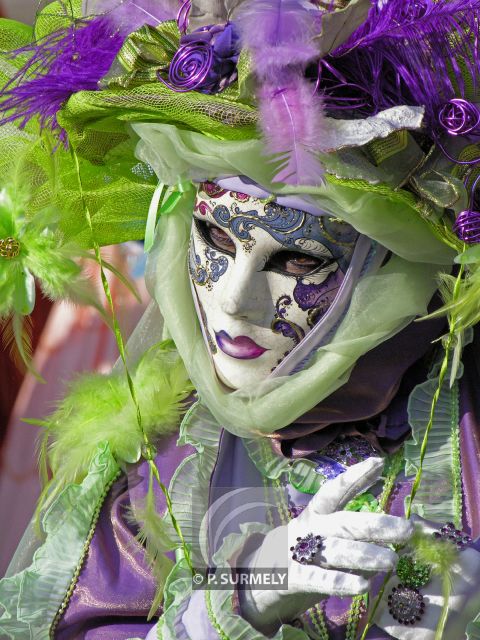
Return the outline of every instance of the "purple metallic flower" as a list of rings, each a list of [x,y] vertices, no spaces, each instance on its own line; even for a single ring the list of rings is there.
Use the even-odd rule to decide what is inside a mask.
[[[196,30],[190,34],[182,36],[179,48],[174,57],[170,66],[168,82],[171,89],[178,92],[184,92],[194,90],[209,94],[217,93],[223,90],[237,79],[237,65],[240,49],[238,32],[232,23],[206,26]]]
[[[209,44],[200,40],[196,40],[183,45],[178,50],[172,60],[169,70],[169,86],[174,90],[178,92],[186,92],[200,88],[204,83],[213,63],[213,49]]]
[[[465,135],[477,130],[480,124],[480,112],[476,105],[463,99],[455,98],[446,103],[439,112],[439,121],[441,126],[451,135]]]
[[[178,12],[177,17],[177,23],[180,33],[186,34],[188,29],[189,23],[189,18],[192,7],[192,0],[181,0],[181,6]]]
[[[453,229],[456,234],[461,240],[467,244],[473,244],[480,243],[480,212],[472,210],[465,210],[459,214],[455,222]]]

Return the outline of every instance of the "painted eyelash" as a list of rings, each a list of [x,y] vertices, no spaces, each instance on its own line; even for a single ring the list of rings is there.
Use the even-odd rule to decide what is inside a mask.
[[[310,277],[321,273],[321,271],[326,270],[337,260],[331,259],[327,264],[318,266],[318,267],[311,271],[303,274],[295,274],[284,271],[274,268],[268,268],[268,260],[266,263],[262,271],[267,271],[281,275],[290,278],[298,279],[299,278]]]

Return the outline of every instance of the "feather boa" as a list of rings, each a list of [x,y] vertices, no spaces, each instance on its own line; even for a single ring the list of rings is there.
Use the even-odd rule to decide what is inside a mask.
[[[68,483],[81,481],[85,475],[94,453],[100,443],[107,441],[116,460],[120,462],[135,462],[139,459],[143,440],[137,424],[135,407],[131,400],[126,377],[121,373],[106,375],[94,374],[82,376],[71,385],[70,390],[53,415],[43,425],[50,441],[48,458],[53,474],[54,487],[60,489]],[[148,437],[152,439],[176,431],[184,407],[183,403],[192,390],[184,365],[170,343],[161,343],[147,352],[137,366],[133,378],[142,414],[142,423]]]

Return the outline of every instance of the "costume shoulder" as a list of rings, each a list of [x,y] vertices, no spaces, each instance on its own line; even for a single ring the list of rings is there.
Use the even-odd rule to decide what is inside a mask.
[[[142,456],[143,436],[139,429],[126,378],[122,372],[108,375],[87,375],[77,379],[55,413],[45,423],[45,450],[50,448],[43,464],[50,468],[52,476],[40,500],[36,517],[37,547],[30,564],[0,581],[0,603],[3,609],[0,619],[0,636],[7,638],[47,638],[64,613],[79,579],[80,572],[88,565],[88,559],[102,540],[118,540],[119,536],[114,534],[114,507],[119,519],[118,525],[133,546],[137,547],[138,562],[145,563],[141,575],[149,576],[149,559],[145,557],[143,546],[134,539],[145,527],[158,526],[161,516],[154,524],[148,516],[149,473],[147,463],[138,464]],[[170,446],[180,463],[183,451],[175,447],[176,435],[185,400],[191,394],[191,386],[182,362],[171,343],[162,343],[148,350],[132,372],[142,413],[144,431],[151,442],[156,442],[161,456]],[[116,560],[119,567],[132,552],[125,541],[125,548],[103,546],[103,552]],[[128,521],[129,515],[124,509],[131,507],[131,488],[134,493],[137,510]],[[145,619],[155,595],[154,578],[150,577],[152,594],[145,615]],[[168,475],[174,474],[175,462],[172,458]],[[128,503],[120,507],[121,495]],[[94,585],[102,577],[98,573]]]

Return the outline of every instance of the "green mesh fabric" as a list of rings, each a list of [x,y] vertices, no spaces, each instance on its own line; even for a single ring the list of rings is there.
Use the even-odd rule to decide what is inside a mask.
[[[61,224],[66,241],[72,240],[84,247],[90,247],[92,243],[85,216],[85,205],[89,208],[96,240],[99,245],[119,243],[127,240],[143,238],[148,209],[157,181],[150,168],[137,160],[134,154],[136,142],[128,128],[128,122],[164,119],[176,125],[190,129],[208,130],[210,135],[226,140],[248,139],[255,135],[257,114],[253,107],[236,101],[239,90],[232,91],[229,98],[194,93],[179,95],[157,82],[126,90],[120,87],[111,88],[97,92],[80,92],[72,97],[59,116],[59,122],[67,130],[71,149],[79,156],[83,198],[79,189],[79,179],[71,151],[65,151],[47,131],[39,135],[38,125],[33,121],[22,131],[12,124],[0,128],[0,184],[9,180],[13,172],[21,171],[26,184],[31,186],[27,214],[33,215],[52,202],[59,207]],[[16,49],[56,31],[70,26],[75,19],[81,17],[82,0],[52,2],[38,12],[34,29],[12,21],[0,20],[0,50],[6,52]],[[13,63],[5,53],[0,55],[0,82],[4,85],[27,59],[18,55]],[[241,67],[249,70],[249,60],[244,56]]]
[[[44,8],[37,11],[34,29],[35,39],[38,40],[54,32],[70,27],[74,20],[82,17],[82,10],[83,0],[58,0],[47,4]]]
[[[227,140],[236,140],[249,139],[256,136],[257,113],[254,108],[218,97],[193,92],[185,93],[175,93],[162,84],[157,82],[126,90],[120,89],[110,89],[99,92],[79,92],[70,99],[59,117],[59,122],[67,131],[72,144],[82,156],[97,161],[99,157],[97,138],[98,134],[119,133],[120,123],[131,122],[161,121],[183,128],[205,132],[214,137]]]
[[[84,196],[84,201],[79,192],[79,180],[72,153],[66,150],[47,132],[40,135],[38,124],[33,120],[22,131],[13,123],[0,127],[0,188],[14,178],[28,186],[29,199],[26,212],[31,217],[54,203],[58,207],[60,226],[66,241],[73,241],[84,247],[90,247],[92,243],[85,216],[85,204],[90,209],[96,241],[101,245],[119,243],[127,240],[143,238],[147,212],[156,183],[152,170],[134,157],[135,142],[128,133],[123,123],[112,119],[110,130],[90,132],[95,161],[80,158],[80,165]],[[54,3],[38,14],[35,32],[37,37],[71,24],[70,4]],[[34,37],[32,28],[10,20],[1,19],[0,24],[0,50],[6,52],[17,49],[31,42]],[[26,56],[16,56],[11,59],[4,52],[0,57],[0,81],[3,86],[27,60]],[[72,2],[75,15],[80,15],[80,2]]]

